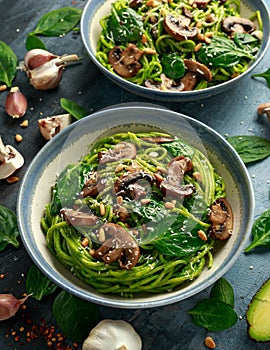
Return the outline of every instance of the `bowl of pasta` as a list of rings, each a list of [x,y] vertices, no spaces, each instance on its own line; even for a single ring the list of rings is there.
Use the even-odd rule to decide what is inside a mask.
[[[18,222],[23,242],[30,256],[43,273],[59,286],[81,298],[104,305],[123,308],[155,307],[172,303],[185,299],[203,290],[213,283],[232,267],[240,255],[252,226],[254,203],[252,185],[247,171],[239,156],[223,137],[206,125],[189,117],[154,105],[119,105],[95,113],[69,126],[57,135],[41,149],[28,168],[21,185],[17,203]]]
[[[250,0],[174,0],[170,1],[156,0],[105,0],[101,1],[89,0],[84,9],[81,21],[81,34],[84,45],[92,61],[108,78],[128,91],[150,99],[169,101],[190,101],[206,98],[233,87],[253,70],[263,57],[269,45],[269,12],[263,0],[254,1]]]

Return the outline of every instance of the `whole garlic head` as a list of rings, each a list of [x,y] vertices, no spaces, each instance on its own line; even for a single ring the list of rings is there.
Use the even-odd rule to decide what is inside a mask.
[[[98,323],[98,325],[92,329],[87,339],[83,342],[82,350],[102,350],[106,349],[115,350],[142,350],[142,342],[140,337],[134,329],[128,322],[121,320],[115,320],[105,319]]]

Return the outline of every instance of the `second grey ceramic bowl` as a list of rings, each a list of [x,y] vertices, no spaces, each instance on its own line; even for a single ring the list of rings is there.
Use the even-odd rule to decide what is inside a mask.
[[[250,63],[249,68],[243,73],[237,77],[229,81],[222,83],[219,85],[200,90],[181,92],[164,91],[147,88],[133,83],[113,73],[107,69],[97,60],[96,55],[97,42],[101,32],[100,19],[105,15],[110,13],[111,9],[111,4],[116,0],[88,0],[83,12],[81,22],[81,34],[84,45],[91,59],[98,68],[112,81],[132,93],[148,98],[160,101],[177,101],[181,102],[186,101],[192,101],[207,98],[220,93],[228,89],[232,89],[255,68],[264,56],[269,45],[270,20],[268,10],[263,0],[241,0],[241,15],[248,18],[251,13],[255,11],[260,11],[263,25],[264,35],[261,48],[257,56],[256,60]]]

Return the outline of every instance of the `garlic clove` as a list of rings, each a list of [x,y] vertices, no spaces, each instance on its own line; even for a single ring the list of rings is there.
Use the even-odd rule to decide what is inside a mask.
[[[10,318],[16,314],[22,304],[28,299],[29,295],[21,299],[18,299],[11,294],[0,294],[0,321],[6,320]]]
[[[26,113],[27,107],[27,101],[26,97],[22,94],[19,88],[20,87],[15,86],[10,89],[10,91],[7,96],[6,99],[5,105],[6,113],[14,118],[18,118],[22,117]]]
[[[115,320],[105,319],[98,323],[96,327],[91,330],[89,335],[83,343],[82,350],[102,350],[106,349],[127,350],[142,350],[142,342],[140,337],[134,329],[128,322],[121,320]]]
[[[22,167],[24,163],[24,159],[22,155],[13,147],[11,145],[7,145],[5,146],[2,141],[1,136],[0,138],[0,179],[4,179],[9,177],[11,175],[18,169]]]
[[[28,52],[25,56],[24,60],[24,64],[26,69],[31,70],[36,68],[57,57],[57,56],[45,50],[41,49],[33,49],[29,51]]]
[[[49,140],[69,125],[71,124],[71,115],[69,114],[61,114],[63,115],[59,115],[38,120],[38,123],[40,131],[43,137],[47,140]]]
[[[35,89],[40,90],[47,90],[52,89],[58,86],[61,80],[62,76],[63,67],[55,64],[54,60],[50,60],[52,61],[47,62],[36,68],[27,72],[30,82],[34,87]]]

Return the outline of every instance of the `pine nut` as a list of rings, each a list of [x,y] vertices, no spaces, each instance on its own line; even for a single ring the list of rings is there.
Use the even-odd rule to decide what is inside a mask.
[[[16,134],[15,136],[15,140],[16,142],[20,142],[24,139],[23,138],[20,134]]]
[[[103,230],[102,227],[99,231],[99,240],[100,242],[104,242],[106,240],[104,228]]]
[[[141,200],[141,204],[144,205],[145,205],[151,202],[150,198],[144,198],[142,199]]]
[[[212,337],[208,336],[206,337],[204,342],[206,347],[210,349],[215,349],[216,347],[216,345]]]
[[[202,43],[199,43],[195,46],[194,51],[197,52],[202,48]]]
[[[10,184],[15,183],[19,181],[19,177],[13,176],[11,176],[7,178],[6,181]]]
[[[207,241],[207,236],[203,230],[200,230],[196,233],[198,233],[199,238],[203,240],[203,241]]]
[[[7,85],[4,84],[0,86],[0,92],[7,90]]]
[[[175,208],[175,204],[171,202],[166,202],[164,206],[165,206],[166,209],[174,209]]]
[[[117,196],[117,203],[120,207],[122,205],[123,201],[123,197],[121,196]]]
[[[20,125],[20,126],[25,128],[28,127],[28,120],[24,120]]]
[[[82,246],[84,247],[88,246],[89,242],[88,238],[87,237],[83,238],[83,239],[81,243]]]
[[[105,215],[106,211],[106,209],[103,203],[100,203],[100,215],[103,216]]]

